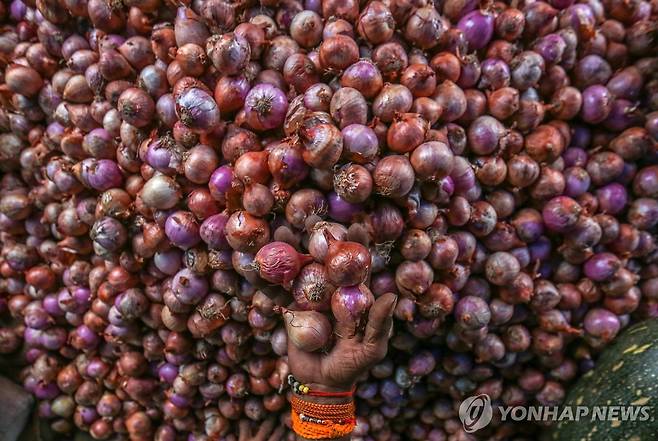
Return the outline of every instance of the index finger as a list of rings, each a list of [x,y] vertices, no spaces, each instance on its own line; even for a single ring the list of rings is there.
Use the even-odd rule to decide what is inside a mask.
[[[366,343],[373,344],[383,339],[388,339],[392,325],[392,315],[396,305],[398,297],[393,293],[387,293],[376,299],[374,304],[370,309],[366,327],[364,340]]]
[[[275,421],[274,417],[270,417],[262,423],[253,441],[265,441],[267,436],[271,433],[274,427]]]
[[[245,419],[243,419],[239,421],[239,441],[248,441],[251,437],[251,430],[249,425],[249,421]]]
[[[267,441],[281,441],[283,438],[285,433],[286,427],[282,424],[280,424],[270,436]]]

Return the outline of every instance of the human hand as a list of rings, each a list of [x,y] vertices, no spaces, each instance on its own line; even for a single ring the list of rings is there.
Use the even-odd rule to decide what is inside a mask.
[[[392,314],[397,302],[397,296],[392,293],[387,293],[377,299],[370,309],[364,331],[360,333],[355,323],[338,323],[334,332],[337,337],[335,344],[329,353],[305,352],[299,349],[289,340],[288,347],[288,363],[292,374],[298,381],[309,386],[313,389],[319,389],[325,391],[345,391],[351,389],[359,375],[383,359],[386,354],[393,324]]]
[[[255,433],[250,426],[250,421],[245,419],[239,421],[239,441],[279,441],[283,440],[286,428],[283,424],[277,422],[275,418],[269,418],[263,422],[262,422]],[[278,423],[278,426],[275,428]]]

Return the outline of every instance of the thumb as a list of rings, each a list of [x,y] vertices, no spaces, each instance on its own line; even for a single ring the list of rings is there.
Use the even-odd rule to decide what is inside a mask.
[[[391,317],[396,306],[398,297],[392,293],[386,293],[377,299],[371,308],[369,313],[368,322],[366,326],[364,342],[369,344],[373,344],[383,340],[387,340],[390,334],[393,322]]]

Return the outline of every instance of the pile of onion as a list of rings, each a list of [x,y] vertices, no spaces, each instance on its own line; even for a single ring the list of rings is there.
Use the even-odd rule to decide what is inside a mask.
[[[463,398],[482,393],[505,405],[559,405],[570,383],[593,368],[599,352],[631,323],[658,315],[658,6],[649,0],[551,0],[508,2],[369,0],[196,0],[188,3],[165,0],[12,0],[0,6],[0,354],[20,369],[19,381],[38,399],[37,416],[62,438],[81,430],[100,440],[163,441],[237,440],[239,420],[245,418],[258,425],[271,414],[290,427],[287,403],[288,342],[301,352],[329,353],[338,339],[362,337],[373,301],[389,291],[398,296],[387,357],[358,376],[356,440],[461,440],[539,436],[545,426],[494,421],[476,436],[465,433],[456,413]]]

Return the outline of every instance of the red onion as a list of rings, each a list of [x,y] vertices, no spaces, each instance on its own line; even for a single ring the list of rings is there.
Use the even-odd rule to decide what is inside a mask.
[[[390,10],[382,3],[377,1],[368,4],[361,14],[358,20],[357,29],[360,36],[370,43],[374,45],[387,42],[392,36],[395,29],[395,22]]]
[[[288,334],[289,341],[299,349],[303,351],[310,352],[316,351],[326,346],[329,342],[331,337],[332,331],[331,325],[326,317],[321,313],[314,311],[294,311],[283,308],[281,309]]]
[[[427,262],[421,260],[416,262],[406,261],[400,264],[397,269],[395,278],[397,287],[402,294],[410,295],[416,297],[421,295],[426,292],[432,283],[434,276],[433,270]]]
[[[377,66],[370,61],[366,60],[360,60],[350,65],[343,73],[340,80],[342,86],[357,89],[365,98],[372,99],[377,95],[383,86],[383,82],[381,74]]]
[[[330,103],[330,112],[332,117],[338,124],[341,129],[354,124],[364,125],[366,123],[368,114],[367,104],[364,98],[358,90],[347,87],[343,87],[334,93]]]
[[[177,96],[174,94],[176,101],[176,112],[181,122],[193,131],[197,133],[207,133],[214,129],[219,123],[220,119],[220,111],[217,104],[208,92],[200,88],[194,87],[190,87],[182,92]]]
[[[475,10],[463,16],[458,22],[457,27],[464,32],[465,37],[468,42],[470,49],[477,50],[486,46],[492,38],[494,29],[494,15],[487,11]]]
[[[256,86],[250,90],[246,97],[244,109],[246,114],[246,119],[249,125],[256,130],[267,130],[275,128],[282,124],[288,107],[288,100],[280,89],[268,84],[262,84]]]
[[[413,150],[425,140],[425,136],[428,129],[427,122],[421,117],[415,114],[401,114],[392,122],[387,133],[387,144],[389,149],[397,153],[407,153]]]
[[[330,300],[335,288],[327,279],[327,274],[324,266],[317,263],[312,263],[303,267],[295,281],[292,290],[296,305],[305,310],[328,311]]]
[[[323,169],[331,168],[340,158],[343,148],[343,140],[340,131],[336,126],[329,124],[319,124],[314,126],[302,129],[301,134],[304,144],[303,158],[306,163],[311,166]]]
[[[402,85],[386,84],[381,91],[375,98],[372,105],[373,114],[385,122],[391,122],[396,113],[403,113],[409,111],[413,102],[413,97],[408,89]]]
[[[357,406],[367,406],[353,435],[365,439],[446,439],[461,434],[451,401],[482,392],[505,405],[559,405],[569,384],[596,364],[596,354],[631,322],[658,315],[658,267],[655,263],[658,185],[655,146],[658,135],[658,88],[652,4],[648,2],[550,0],[516,5],[450,0],[434,5],[425,0],[279,0],[241,3],[206,0],[177,5],[157,0],[125,0],[121,5],[103,0],[14,0],[0,9],[5,21],[0,41],[4,69],[0,127],[0,314],[4,314],[0,352],[15,354],[25,342],[24,387],[38,398],[37,414],[56,432],[88,431],[93,438],[173,441],[188,433],[190,440],[236,438],[242,417],[262,422],[267,410],[274,418],[286,412],[284,386],[291,368],[297,376],[302,351],[330,362],[344,344],[356,344],[375,296],[403,294],[393,311],[395,324],[388,355],[358,377]],[[492,422],[492,433],[511,438],[520,436],[517,425]]]
[[[226,239],[230,246],[237,251],[248,252],[256,251],[268,243],[270,234],[269,226],[266,222],[245,212],[238,211],[232,214],[227,221],[225,228]]]
[[[333,294],[331,298],[331,310],[339,325],[344,324],[351,327],[352,323],[357,330],[362,326],[362,323],[368,313],[370,308],[374,302],[374,297],[368,288],[364,284],[353,286],[344,286],[337,289]],[[350,338],[350,335],[340,335],[344,338]]]
[[[390,155],[381,159],[377,164],[373,173],[373,178],[376,192],[384,196],[395,198],[401,197],[407,194],[411,189],[414,183],[414,171],[409,161],[406,157],[399,155]]]
[[[273,177],[285,188],[289,188],[305,179],[308,173],[308,167],[304,162],[301,150],[298,146],[283,142],[273,147],[270,151],[268,157],[268,162],[269,170]]]
[[[377,136],[373,130],[365,125],[354,124],[346,127],[342,130],[343,146],[343,155],[349,160],[362,164],[368,163],[374,158],[378,151],[378,143]]]
[[[290,25],[290,34],[293,39],[303,47],[310,48],[317,46],[320,42],[322,38],[322,19],[316,11],[305,10],[294,16]]]
[[[319,57],[322,67],[326,69],[343,70],[357,61],[359,53],[357,44],[353,39],[344,35],[337,35],[324,39],[319,48]]]
[[[294,280],[302,267],[310,257],[301,255],[289,244],[282,242],[271,242],[260,249],[257,253],[255,259],[260,276],[264,279],[272,283],[281,285],[285,288],[290,289]]]
[[[165,225],[165,233],[171,242],[175,245],[183,249],[187,249],[193,247],[201,241],[199,234],[199,226],[191,212],[183,211],[178,211],[168,216]]]
[[[373,182],[371,175],[366,168],[356,164],[352,164],[344,167],[334,175],[334,187],[338,196],[348,202],[353,204],[365,202],[372,192]]]
[[[404,34],[409,41],[421,49],[430,49],[437,45],[441,37],[445,31],[442,19],[434,7],[429,6],[425,6],[414,11],[407,21]]]
[[[328,249],[325,261],[327,277],[332,284],[336,286],[347,286],[356,285],[365,281],[370,268],[370,254],[364,246],[356,242],[342,241],[335,239],[326,229],[324,232],[328,245]]]
[[[206,50],[211,61],[220,73],[227,75],[234,75],[239,73],[243,70],[250,58],[251,54],[251,49],[248,41],[243,37],[239,35],[229,34],[216,35],[207,40],[206,46]]]

